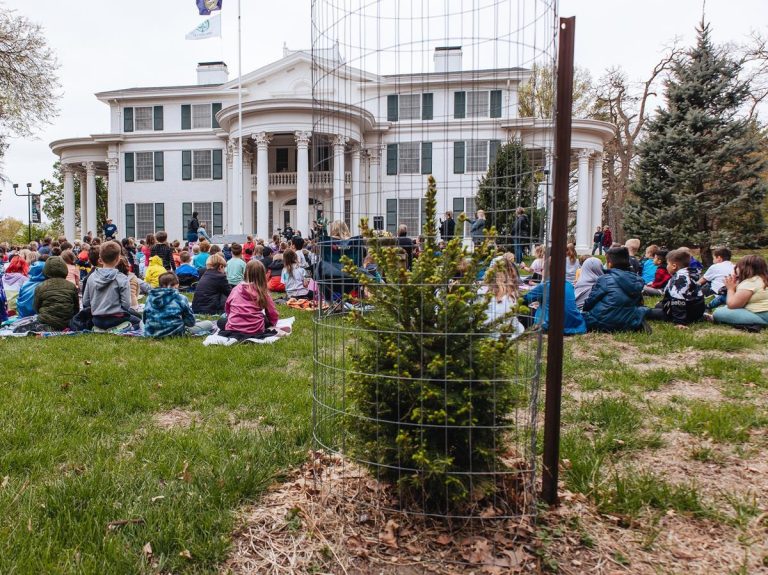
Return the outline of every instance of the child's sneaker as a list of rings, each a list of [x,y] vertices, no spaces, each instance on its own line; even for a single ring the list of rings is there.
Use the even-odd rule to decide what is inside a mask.
[[[115,334],[119,334],[130,330],[131,326],[132,325],[130,321],[125,321],[110,329],[106,331],[110,333]]]

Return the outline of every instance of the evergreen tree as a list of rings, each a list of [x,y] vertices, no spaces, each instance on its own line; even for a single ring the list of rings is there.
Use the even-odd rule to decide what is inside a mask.
[[[672,248],[680,246],[699,247],[705,264],[712,263],[712,246],[722,243],[742,245],[751,243],[765,228],[759,208],[768,188],[761,177],[767,166],[759,133],[754,124],[741,113],[749,97],[750,83],[740,78],[741,64],[729,56],[725,48],[715,46],[711,40],[709,25],[702,22],[697,29],[697,43],[677,60],[665,85],[666,108],[660,109],[648,126],[648,136],[638,149],[637,178],[632,187],[634,197],[628,205],[625,225],[630,234],[643,238],[645,243],[658,243]]]

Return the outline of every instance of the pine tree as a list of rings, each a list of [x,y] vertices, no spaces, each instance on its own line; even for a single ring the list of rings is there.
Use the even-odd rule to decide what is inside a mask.
[[[637,177],[632,188],[634,197],[628,205],[625,226],[630,233],[643,239],[645,243],[657,243],[673,248],[680,246],[699,247],[705,264],[712,263],[712,246],[722,243],[735,246],[748,244],[764,230],[764,222],[758,209],[768,188],[761,176],[768,165],[761,151],[761,138],[754,124],[741,113],[749,94],[750,84],[740,78],[741,64],[729,56],[727,49],[713,45],[710,35],[710,27],[702,21],[697,30],[697,43],[675,62],[665,86],[665,108],[660,109],[649,124],[647,137],[638,149]]]

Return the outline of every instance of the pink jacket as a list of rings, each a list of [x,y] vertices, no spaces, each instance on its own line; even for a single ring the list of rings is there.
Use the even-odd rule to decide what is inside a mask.
[[[246,290],[247,284],[241,283],[233,288],[225,303],[225,311],[227,315],[226,330],[249,334],[263,333],[266,329],[264,312],[269,320],[270,325],[274,326],[278,320],[278,315],[272,299],[268,297],[266,310],[262,309],[258,303],[254,301]]]

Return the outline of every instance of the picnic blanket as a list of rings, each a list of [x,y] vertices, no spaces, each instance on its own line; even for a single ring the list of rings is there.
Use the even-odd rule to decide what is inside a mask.
[[[286,336],[290,335],[295,317],[288,317],[290,318],[279,319],[276,325],[271,329],[262,334],[259,334],[252,337],[240,338],[227,336],[227,332],[220,332],[216,334],[210,335],[202,342],[204,346],[218,345],[229,346],[242,343],[271,344]]]

